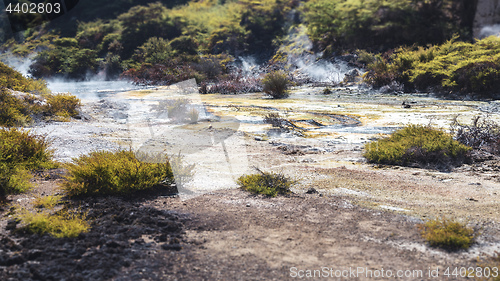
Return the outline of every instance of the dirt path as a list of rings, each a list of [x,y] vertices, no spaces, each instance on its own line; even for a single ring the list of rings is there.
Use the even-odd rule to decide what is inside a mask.
[[[403,280],[428,280],[428,269],[473,266],[476,261],[465,252],[451,253],[429,248],[419,236],[415,225],[419,221],[412,217],[358,207],[348,198],[337,196],[323,196],[316,194],[298,194],[287,197],[268,198],[249,194],[239,190],[223,190],[184,201],[174,198],[159,198],[147,204],[159,208],[167,208],[190,217],[186,224],[186,243],[182,251],[171,253],[160,252],[141,277],[150,280],[287,280],[308,272],[303,270],[328,270],[329,274],[338,270],[369,270],[378,272],[390,270],[395,274],[400,270],[411,270],[414,275]],[[133,280],[126,277],[137,274],[138,268],[128,268],[115,280]],[[366,276],[366,272],[351,280],[377,280]],[[417,276],[422,271],[424,276]]]

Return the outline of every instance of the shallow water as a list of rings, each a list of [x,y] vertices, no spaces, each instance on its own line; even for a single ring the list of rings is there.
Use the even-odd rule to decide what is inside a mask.
[[[53,92],[58,93],[71,93],[79,98],[84,101],[95,101],[109,96],[116,93],[121,92],[144,89],[147,87],[136,85],[128,81],[99,81],[93,80],[95,81],[72,82],[60,81],[48,81],[47,87]]]
[[[334,88],[332,94],[324,96],[322,87],[299,87],[292,90],[289,98],[280,100],[269,99],[262,93],[235,95],[199,95],[194,80],[180,85],[143,89],[126,82],[106,82],[50,83],[49,87],[54,91],[70,92],[82,99],[85,111],[96,118],[92,122],[52,123],[33,129],[56,139],[56,157],[62,161],[69,161],[74,157],[99,149],[129,148],[150,153],[180,154],[185,165],[196,165],[192,180],[184,187],[191,190],[202,187],[204,192],[222,188],[236,187],[235,180],[238,176],[250,172],[245,143],[252,139],[269,142],[278,146],[299,146],[305,153],[326,154],[337,151],[360,151],[367,142],[387,135],[407,124],[429,124],[446,129],[457,115],[461,122],[468,123],[474,115],[485,115],[483,109],[488,108],[490,120],[500,121],[496,102],[463,101],[439,99],[427,94],[383,94],[355,86]],[[169,115],[167,108],[161,104],[178,99],[189,99],[189,109],[197,109],[199,122],[194,125],[187,121],[179,122]],[[290,131],[281,131],[264,122],[265,116],[271,113],[278,114],[296,127]],[[313,157],[309,165],[320,167],[330,167],[334,164],[326,157]],[[346,159],[345,162],[357,162],[359,157]],[[403,108],[402,101],[411,104],[411,108]]]

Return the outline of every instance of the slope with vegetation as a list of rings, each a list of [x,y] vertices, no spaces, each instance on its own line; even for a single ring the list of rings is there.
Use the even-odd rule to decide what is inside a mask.
[[[74,96],[69,94],[52,94],[48,88],[45,81],[25,77],[20,73],[0,62],[0,126],[5,126],[9,127],[26,125],[32,122],[35,117],[39,118],[64,120],[78,115],[78,109],[80,106],[80,100]]]
[[[401,45],[441,43],[458,33],[463,39],[470,40],[475,1],[439,1],[393,0],[383,1],[335,0],[281,1],[277,0],[179,1],[131,1],[119,0],[96,4],[85,1],[68,14],[80,19],[74,24],[63,24],[63,18],[37,29],[31,29],[25,32],[26,41],[18,43],[12,40],[4,44],[4,48],[9,49],[16,54],[24,56],[38,51],[30,70],[34,77],[61,77],[79,80],[98,73],[110,79],[117,78],[120,74],[137,82],[159,84],[169,84],[195,77],[198,82],[233,81],[238,84],[240,77],[228,68],[228,63],[242,55],[255,55],[259,62],[266,62],[276,54],[286,35],[299,25],[306,27],[317,51],[326,51],[324,55],[333,55],[361,48],[380,52]],[[280,54],[280,61],[286,61],[286,55]],[[259,87],[242,87],[249,89],[259,89]],[[228,92],[240,92],[238,88]],[[268,61],[273,65],[276,59]]]
[[[422,47],[400,48],[396,50],[391,54],[386,56],[378,55],[367,59],[369,72],[364,79],[374,86],[382,86],[396,82],[402,84],[408,90],[432,90],[446,94],[453,93],[460,95],[467,94],[472,94],[483,97],[494,97],[498,95],[498,89],[500,85],[500,38],[492,36],[473,43],[461,42],[454,38],[442,44],[426,48]]]
[[[134,77],[145,77],[158,82],[163,78],[168,83],[180,73],[187,73],[180,78],[196,78],[200,80],[210,80],[220,74],[224,74],[225,62],[245,53],[262,53],[270,56],[277,45],[276,39],[283,35],[284,31],[283,27],[286,15],[296,3],[292,1],[267,0],[263,1],[221,1],[200,1],[172,7],[159,2],[134,6],[112,18],[96,18],[89,21],[80,21],[74,32],[63,32],[58,35],[56,28],[48,32],[49,26],[42,27],[38,30],[27,30],[27,40],[23,43],[7,42],[4,46],[11,49],[15,54],[24,55],[35,49],[31,42],[36,42],[39,51],[29,72],[36,77],[62,77],[79,80],[85,79],[87,75],[103,71],[108,78],[115,78],[124,71],[128,70],[127,75]]]
[[[456,33],[460,34],[463,39],[471,39],[472,24],[475,13],[475,1],[432,0],[428,1],[406,0],[391,0],[387,1],[371,0],[348,0],[342,1],[320,0],[310,0],[304,6],[305,18],[311,38],[316,42],[321,49],[326,49],[330,51],[343,50],[351,50],[355,48],[366,49],[376,51],[382,51],[404,45],[416,44],[421,45],[442,43]]]
[[[30,171],[40,169],[57,167],[52,160],[52,153],[49,147],[50,144],[45,137],[34,135],[27,131],[12,128],[10,129],[0,129],[0,203],[8,195],[23,192],[32,187],[29,181],[31,177]]]

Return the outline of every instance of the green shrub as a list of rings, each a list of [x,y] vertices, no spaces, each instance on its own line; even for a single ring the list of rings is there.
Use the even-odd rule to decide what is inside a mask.
[[[238,178],[237,182],[240,186],[243,189],[254,193],[267,195],[268,196],[274,197],[279,194],[284,195],[291,193],[290,186],[296,183],[281,173],[271,173],[265,172],[258,170],[259,174],[245,175]]]
[[[276,99],[284,98],[288,97],[288,90],[287,92],[289,81],[286,74],[282,71],[274,71],[266,74],[262,80],[263,87],[263,91],[267,94]]]
[[[46,211],[33,213],[23,209],[17,216],[26,225],[21,229],[30,233],[42,235],[47,233],[57,238],[62,238],[66,237],[71,238],[77,237],[80,233],[88,231],[90,227],[89,223],[80,215],[73,211],[64,209],[52,214]]]
[[[52,152],[49,148],[50,144],[45,136],[35,135],[29,131],[21,130],[14,128],[8,129],[0,129],[0,162],[15,165],[21,165],[29,169],[51,168],[55,166],[51,160]]]
[[[181,28],[183,23],[172,17],[167,8],[160,3],[151,3],[146,6],[139,5],[132,7],[129,11],[118,16],[122,29],[121,41],[123,48],[122,53],[125,58],[128,58],[132,56],[135,49],[146,42],[149,38],[156,37],[168,39],[172,39],[181,35]]]
[[[81,101],[76,97],[72,95],[68,94],[50,94],[45,96],[47,101],[47,104],[45,112],[46,114],[51,115],[63,117],[75,117],[78,113],[78,109],[81,105]]]
[[[68,174],[63,186],[68,192],[69,196],[83,196],[100,195],[123,194],[129,194],[133,192],[152,188],[165,181],[172,181],[173,177],[172,171],[168,161],[161,163],[151,163],[141,162],[133,151],[118,151],[114,152],[102,151],[98,151],[73,159],[73,163],[67,164]]]
[[[40,115],[66,117],[64,118],[75,117],[78,113],[78,109],[81,104],[79,99],[69,94],[46,94],[42,95],[46,100],[46,104],[43,106],[43,99],[32,94],[16,93],[6,89],[0,89],[0,126],[5,126],[10,127],[27,125],[33,121],[33,116]]]
[[[22,165],[16,166],[9,165],[5,163],[0,163],[0,201],[3,201],[6,195],[12,194],[16,194],[25,192],[32,188],[32,185],[30,181],[32,177],[31,173],[24,167]]]
[[[28,131],[19,130],[15,128],[9,129],[0,129],[0,198],[10,194],[20,193],[25,191],[31,187],[29,180],[31,176],[29,172],[31,170],[56,167],[56,164],[51,160],[52,152],[49,148],[50,144],[45,137],[32,134]]]
[[[440,220],[436,219],[427,221],[426,223],[418,225],[422,236],[425,239],[429,242],[431,246],[439,247],[451,250],[468,249],[473,242],[476,235],[475,230],[461,223],[444,218]]]
[[[85,80],[89,73],[97,74],[99,63],[96,50],[77,47],[69,47],[58,45],[51,49],[40,51],[35,57],[32,64],[30,66],[29,72],[33,77],[40,78],[56,77],[69,78],[79,80]],[[65,40],[70,42],[73,40]]]
[[[468,157],[468,152],[472,149],[464,145],[453,139],[452,136],[438,129],[417,125],[409,125],[393,133],[390,137],[378,140],[374,142],[366,144],[364,156],[371,162],[385,164],[404,165],[402,166],[413,165],[424,166],[429,165],[439,167],[447,167],[450,165],[458,165],[464,162]]]
[[[155,37],[151,37],[142,45],[137,49],[134,55],[134,59],[137,61],[153,64],[163,63],[172,56],[172,50],[170,46],[167,41],[162,38]]]

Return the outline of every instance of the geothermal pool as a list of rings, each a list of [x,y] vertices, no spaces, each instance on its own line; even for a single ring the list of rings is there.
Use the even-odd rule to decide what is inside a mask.
[[[293,87],[289,98],[280,100],[269,99],[264,93],[256,93],[236,95],[200,94],[194,79],[174,85],[166,87],[141,88],[125,82],[50,83],[51,90],[58,92],[70,92],[82,99],[84,112],[93,118],[89,121],[78,121],[67,123],[51,123],[33,127],[34,131],[45,134],[53,140],[56,158],[61,161],[70,161],[74,157],[97,150],[128,148],[147,153],[161,153],[181,158],[184,166],[195,165],[191,180],[183,185],[186,190],[210,191],[215,189],[236,187],[235,178],[251,171],[246,147],[249,142],[267,142],[280,147],[298,147],[309,153],[315,153],[306,165],[318,167],[328,167],[361,161],[359,153],[365,144],[377,138],[382,137],[407,124],[428,124],[447,129],[454,118],[468,124],[473,116],[481,115],[499,122],[498,102],[465,101],[440,99],[427,94],[380,93],[362,87],[354,86],[333,88],[331,94],[323,94],[324,87]],[[169,116],[167,108],[178,100],[185,100],[188,111],[197,111],[196,123]],[[264,122],[264,118],[270,114],[276,114],[291,126],[291,130],[282,130]],[[358,151],[358,156],[335,161],[324,155],[347,150]],[[403,102],[410,104],[410,108],[402,107]]]

